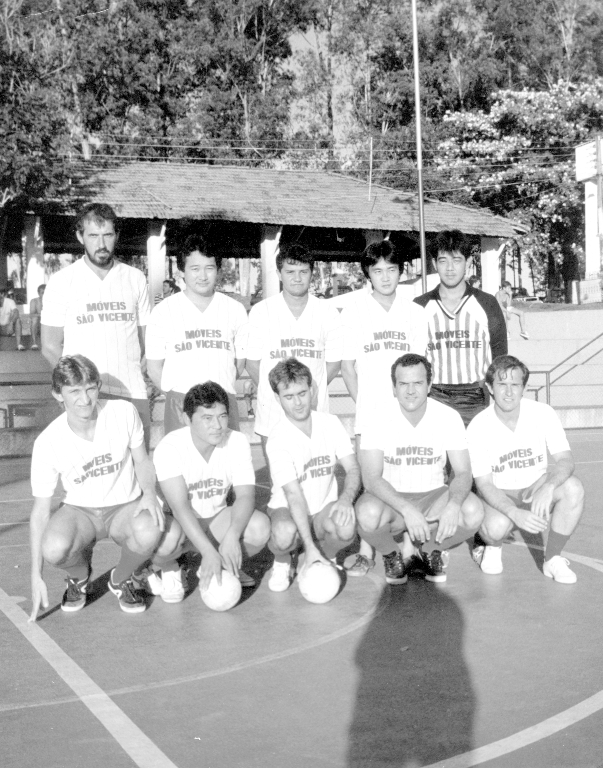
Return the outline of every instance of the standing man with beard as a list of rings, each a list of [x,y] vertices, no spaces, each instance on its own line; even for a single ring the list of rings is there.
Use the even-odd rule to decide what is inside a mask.
[[[144,334],[150,310],[147,282],[142,272],[117,260],[114,253],[118,238],[118,222],[114,210],[106,204],[94,203],[86,206],[79,215],[76,223],[77,237],[84,248],[83,257],[51,277],[46,288],[41,318],[42,328],[42,353],[53,368],[62,355],[85,353],[95,364],[101,373],[102,387],[100,397],[106,399],[125,399],[131,401],[138,411],[144,427],[145,443],[148,447],[150,428],[150,412],[146,388],[142,373],[141,361],[144,354]]]
[[[491,295],[467,285],[466,271],[471,262],[471,244],[467,237],[458,230],[439,232],[433,244],[433,262],[441,281],[435,289],[415,299],[416,303],[425,308],[429,326],[429,334],[426,356],[433,369],[433,381],[430,393],[431,397],[455,409],[461,416],[466,427],[474,416],[486,407],[487,401],[484,383],[486,370],[494,358],[507,353],[507,344],[505,319],[496,299]]]

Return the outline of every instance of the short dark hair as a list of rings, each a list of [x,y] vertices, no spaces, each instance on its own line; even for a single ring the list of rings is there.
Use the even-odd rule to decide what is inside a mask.
[[[269,373],[268,377],[270,385],[274,393],[278,394],[278,386],[282,383],[288,385],[297,381],[305,379],[310,388],[312,384],[312,375],[310,369],[296,358],[292,357],[280,361]]]
[[[382,241],[369,244],[361,255],[360,264],[362,271],[366,278],[369,278],[369,268],[376,265],[381,259],[396,266],[402,271],[403,267],[403,260],[393,245],[389,240],[382,240]]]
[[[502,374],[514,369],[519,369],[522,373],[523,386],[525,387],[528,381],[530,373],[526,365],[516,357],[509,355],[500,355],[494,359],[488,368],[485,375],[485,380],[488,386],[492,387],[495,379],[498,375],[500,381],[502,378]]]
[[[430,248],[431,257],[436,260],[439,253],[445,253],[460,252],[466,259],[470,258],[471,254],[472,243],[468,237],[458,229],[448,230],[439,232],[435,238],[431,241]]]
[[[37,290],[38,294],[40,290],[46,288],[46,284],[42,284],[38,286]]]
[[[119,231],[119,221],[117,215],[112,207],[103,203],[91,203],[83,207],[78,214],[76,221],[76,230],[82,235],[85,225],[89,220],[99,224],[106,222],[112,223],[116,233]]]
[[[210,408],[217,404],[221,404],[225,406],[227,415],[229,412],[229,401],[228,394],[222,386],[213,381],[206,381],[206,382],[195,385],[189,389],[184,398],[183,405],[183,411],[190,419],[200,407]]]
[[[395,387],[396,381],[395,375],[398,367],[413,367],[422,363],[426,371],[427,381],[428,385],[431,384],[433,373],[432,365],[425,356],[413,353],[406,353],[406,354],[398,358],[391,367],[391,375],[392,383]]]
[[[512,288],[512,283],[506,280],[502,282],[501,287],[505,288],[506,287]]]
[[[209,245],[203,236],[198,234],[192,234],[187,237],[185,241],[182,249],[177,255],[176,259],[178,268],[180,272],[184,272],[187,258],[194,252],[197,251],[209,258],[213,257],[215,261],[217,269],[220,270],[222,265],[222,256],[216,253]]]
[[[101,384],[101,378],[98,369],[94,363],[89,359],[79,354],[62,356],[55,366],[52,373],[52,391],[59,395],[63,387],[68,386],[75,386],[84,383]]]
[[[312,272],[314,268],[315,258],[308,248],[302,244],[298,243],[291,243],[280,246],[279,251],[276,257],[276,268],[279,273],[282,269],[285,261],[297,264],[307,264]]]

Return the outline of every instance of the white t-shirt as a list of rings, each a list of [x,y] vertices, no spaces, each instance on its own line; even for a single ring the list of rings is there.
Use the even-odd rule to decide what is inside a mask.
[[[550,405],[523,398],[521,402],[519,420],[513,432],[497,417],[493,403],[470,422],[467,432],[473,475],[477,478],[491,474],[495,488],[516,490],[527,488],[540,478],[546,471],[548,462],[547,449],[552,455],[571,449],[558,416]]]
[[[60,476],[66,494],[65,502],[72,505],[95,508],[127,503],[139,497],[142,491],[135,474],[131,450],[141,446],[144,440],[142,424],[135,408],[130,402],[118,400],[99,400],[97,404],[97,419],[94,441],[89,441],[77,436],[69,426],[66,412],[58,417],[39,435],[34,444],[31,468],[31,481],[33,497],[52,498]]]
[[[226,498],[229,488],[246,485],[255,485],[255,478],[250,447],[247,438],[239,432],[228,430],[221,443],[215,447],[207,463],[193,444],[190,427],[184,427],[166,435],[156,447],[153,458],[159,482],[182,475],[187,488],[189,500],[196,515],[201,518],[214,517],[226,507]]]
[[[146,387],[141,370],[141,353],[138,336],[138,326],[146,326],[150,312],[149,296],[146,280],[141,271],[117,261],[102,281],[82,258],[51,276],[45,292],[41,320],[44,325],[64,328],[63,355],[83,354],[95,363],[101,374],[104,392],[128,398],[146,398]]]
[[[334,472],[338,459],[355,454],[351,442],[338,416],[324,413],[311,412],[312,430],[310,439],[286,417],[281,420],[270,433],[266,446],[272,479],[272,492],[268,507],[275,509],[289,506],[282,486],[296,480],[300,482],[311,516],[317,514],[329,503],[337,499],[337,483]]]
[[[425,355],[428,337],[428,320],[424,308],[397,295],[388,312],[374,298],[372,294],[360,293],[355,303],[343,310],[341,318],[343,329],[343,360],[355,360],[358,379],[358,393],[356,407],[355,434],[362,434],[374,412],[375,404],[381,405],[394,399],[391,377],[391,365],[401,356],[410,352]]]
[[[250,310],[246,356],[250,360],[260,360],[260,367],[255,430],[258,434],[266,436],[284,415],[281,406],[276,400],[268,380],[268,374],[279,361],[288,357],[296,357],[309,368],[318,388],[318,410],[328,412],[328,400],[326,362],[339,362],[342,358],[340,313],[331,302],[320,300],[309,294],[307,304],[300,317],[296,320],[281,294],[262,301]]]
[[[362,435],[361,448],[365,450],[380,450],[383,454],[383,477],[398,492],[425,493],[443,486],[446,480],[445,471],[448,451],[467,450],[466,432],[461,417],[455,410],[428,397],[426,412],[415,428],[403,414],[397,400],[379,413],[366,428]]]
[[[0,325],[7,325],[9,322],[11,313],[17,308],[15,301],[8,297],[4,297],[3,305],[0,308]]]
[[[236,369],[235,359],[245,359],[244,345],[245,335],[243,330],[247,322],[247,315],[242,304],[220,293],[215,293],[208,307],[202,313],[182,291],[166,298],[152,310],[146,333],[146,355],[148,360],[164,360],[161,383],[162,391],[174,390],[185,394],[193,385],[209,380],[217,382],[229,393],[235,394]]]

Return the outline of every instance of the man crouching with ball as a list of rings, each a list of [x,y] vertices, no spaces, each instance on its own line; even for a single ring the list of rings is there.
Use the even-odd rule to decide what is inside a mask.
[[[337,552],[351,544],[355,537],[356,522],[353,504],[360,485],[360,472],[350,439],[337,416],[311,410],[312,375],[308,367],[295,358],[287,358],[276,365],[269,373],[270,385],[284,414],[268,435],[267,450],[272,480],[272,491],[267,511],[271,521],[269,549],[276,555],[268,587],[275,592],[287,591],[295,574],[291,554],[303,546],[306,555],[301,575],[316,561],[328,565],[335,560]],[[339,497],[335,472],[336,463],[341,464],[346,473],[343,490]]]

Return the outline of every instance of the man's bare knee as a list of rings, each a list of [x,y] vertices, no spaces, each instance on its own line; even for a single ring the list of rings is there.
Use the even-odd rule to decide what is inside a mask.
[[[479,531],[483,534],[483,538],[487,541],[492,541],[497,542],[503,540],[513,528],[513,522],[501,514],[486,513]]]
[[[561,487],[564,500],[569,504],[572,509],[579,508],[582,506],[584,499],[584,489],[580,480],[576,477],[572,475],[565,482]]]
[[[245,530],[244,537],[245,543],[253,547],[261,547],[265,545],[270,537],[271,527],[269,518],[264,514],[260,512],[254,512]]]
[[[479,498],[474,493],[469,493],[463,504],[461,509],[462,521],[464,527],[469,529],[474,528],[478,528],[481,524],[484,518],[484,510],[483,505]]]
[[[276,550],[287,551],[295,545],[297,536],[297,527],[293,520],[278,520],[272,522],[270,538],[271,543]]]
[[[42,551],[43,559],[48,563],[54,566],[60,566],[69,560],[72,553],[74,543],[72,539],[61,534],[55,533],[50,536],[45,537],[42,543]]]
[[[374,498],[367,494],[363,494],[357,502],[355,506],[356,516],[360,527],[366,531],[374,531],[380,527],[383,509],[381,504]]]
[[[131,520],[131,534],[128,538],[127,542],[128,548],[135,552],[143,553],[155,548],[159,542],[161,536],[161,532],[152,515],[144,510]]]

